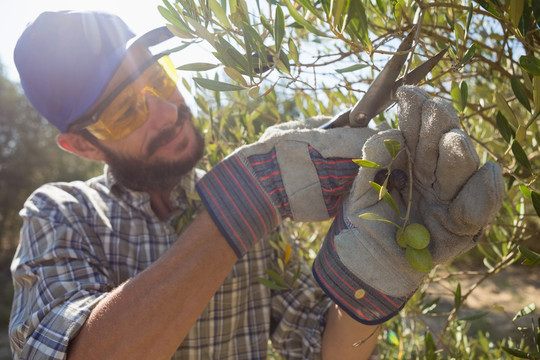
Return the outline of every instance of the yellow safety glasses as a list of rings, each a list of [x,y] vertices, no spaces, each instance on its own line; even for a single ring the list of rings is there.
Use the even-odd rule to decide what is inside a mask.
[[[153,95],[164,99],[168,99],[176,89],[178,76],[175,68],[172,62],[168,56],[158,58],[157,62],[153,61],[140,75],[138,73],[129,78],[114,91],[109,98],[111,100],[103,102],[91,118],[94,122],[84,128],[85,128],[98,139],[105,140],[118,140],[128,135],[141,126],[148,118],[147,95]]]

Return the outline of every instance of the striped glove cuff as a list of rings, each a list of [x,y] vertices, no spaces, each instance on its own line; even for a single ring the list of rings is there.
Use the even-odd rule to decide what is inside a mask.
[[[415,292],[399,298],[387,295],[370,286],[357,277],[344,265],[336,251],[333,238],[349,227],[343,216],[343,210],[340,210],[327,234],[322,247],[314,261],[312,270],[315,278],[323,290],[338,306],[356,320],[362,323],[370,325],[381,324],[396,316]]]
[[[218,164],[198,182],[196,188],[208,212],[224,236],[239,258],[243,256],[257,240],[270,232],[281,223],[281,216],[262,187],[256,180],[251,166],[247,164],[237,155],[233,154]]]

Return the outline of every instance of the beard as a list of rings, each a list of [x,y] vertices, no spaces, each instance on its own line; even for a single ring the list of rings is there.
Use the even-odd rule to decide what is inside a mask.
[[[183,123],[184,127],[191,126],[195,135],[194,137],[187,139],[187,144],[180,143],[178,152],[184,152],[182,157],[174,161],[159,160],[150,162],[141,159],[123,156],[117,154],[100,144],[101,149],[107,158],[107,162],[111,172],[118,183],[130,189],[137,191],[149,191],[166,190],[172,188],[180,181],[181,177],[190,172],[202,157],[204,150],[204,139],[201,134],[191,121],[192,115],[187,106],[180,106],[178,110],[178,115],[177,126]],[[149,157],[162,146],[170,142],[175,137],[175,132],[168,129],[157,135],[149,144],[147,148],[147,156]]]

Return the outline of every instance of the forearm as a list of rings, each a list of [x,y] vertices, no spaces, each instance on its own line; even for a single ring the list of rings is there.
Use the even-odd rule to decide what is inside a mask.
[[[327,314],[327,324],[323,336],[322,350],[323,360],[330,360],[337,359],[341,360],[352,359],[356,360],[369,358],[373,351],[377,342],[380,326],[369,326],[358,322],[339,309],[337,305],[332,305]]]
[[[94,309],[78,335],[70,345],[69,359],[116,359],[120,358],[141,359],[169,359],[181,343],[235,263],[237,258],[206,212],[202,212],[167,253],[146,270],[120,286],[103,299]]]

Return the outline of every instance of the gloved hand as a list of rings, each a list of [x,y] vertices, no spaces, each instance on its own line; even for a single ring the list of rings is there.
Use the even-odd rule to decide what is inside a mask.
[[[236,253],[241,258],[254,242],[270,232],[286,218],[298,221],[322,221],[334,216],[341,205],[343,196],[348,194],[359,168],[351,160],[361,156],[363,143],[377,131],[368,128],[348,129],[343,128],[323,130],[317,128],[329,119],[321,117],[302,122],[290,122],[270,127],[256,143],[241,147],[222,161],[206,174],[197,185],[197,190],[207,210],[220,230]]]
[[[392,158],[384,145],[384,140],[391,139],[397,141],[409,150],[412,169],[412,192],[410,222],[423,224],[429,231],[431,238],[428,248],[434,265],[446,262],[472,248],[484,227],[493,219],[501,206],[504,194],[504,186],[500,168],[497,164],[488,162],[478,170],[479,160],[469,136],[459,129],[459,121],[451,105],[443,101],[429,99],[426,93],[416,87],[403,87],[398,90],[398,116],[399,128],[380,132],[369,139],[363,148],[363,158],[387,167]],[[380,169],[362,167],[359,171],[349,198],[335,220],[313,265],[313,272],[321,287],[338,305],[359,322],[370,324],[382,323],[396,315],[418,288],[427,273],[414,270],[406,259],[406,250],[396,243],[397,227],[387,222],[358,218],[363,213],[374,213],[401,226],[404,222],[384,199],[379,201],[379,195],[369,183]],[[389,192],[404,218],[409,200],[409,184],[402,189],[395,188]],[[409,160],[406,151],[402,151],[392,164],[391,170],[400,169],[409,175]]]

